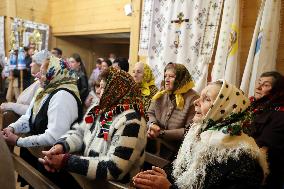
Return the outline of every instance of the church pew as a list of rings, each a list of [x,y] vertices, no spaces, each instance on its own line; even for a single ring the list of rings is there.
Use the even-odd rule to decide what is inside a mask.
[[[59,189],[59,187],[57,186],[47,178],[38,171],[19,156],[14,153],[12,153],[13,162],[14,162],[15,171],[21,176],[33,187],[37,189]]]
[[[33,167],[26,162],[20,157],[14,153],[12,153],[12,155],[16,172],[20,175],[25,179],[26,179],[28,183],[35,188],[40,189],[59,189],[59,187],[58,187]],[[145,157],[145,162],[147,162],[156,166],[163,167],[169,163],[170,162],[153,154],[146,152]],[[118,182],[112,181],[108,181],[108,185],[107,188],[112,189],[125,189],[129,188],[129,184],[123,184]]]
[[[145,152],[145,162],[146,162],[155,166],[163,168],[166,165],[170,163],[169,161],[158,156],[147,152]],[[130,184],[124,184],[117,182],[111,181],[107,182],[109,183],[111,189],[128,189]]]

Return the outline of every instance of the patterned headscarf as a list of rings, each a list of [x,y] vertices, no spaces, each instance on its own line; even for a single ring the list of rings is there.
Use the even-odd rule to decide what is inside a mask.
[[[43,99],[54,91],[60,88],[65,88],[72,91],[80,100],[79,90],[78,92],[76,77],[74,71],[71,70],[67,62],[67,61],[52,56],[50,59],[46,75],[45,73],[46,80],[43,87],[38,90],[35,97],[35,102],[33,108],[33,113],[34,115],[38,113],[41,103],[42,99]]]
[[[214,129],[221,130],[226,133],[230,133],[232,135],[239,135],[243,129],[242,124],[238,124],[246,119],[249,118],[245,110],[250,106],[250,102],[249,98],[244,95],[244,93],[233,85],[228,83],[224,80],[219,80],[217,81],[223,84],[218,95],[216,99],[211,107],[207,113],[203,121],[206,126],[205,130],[210,130]]]
[[[107,139],[110,125],[112,124],[112,117],[130,109],[133,109],[138,112],[144,117],[142,98],[141,100],[141,94],[138,86],[130,74],[122,70],[117,70],[111,67],[110,66],[108,72],[105,89],[98,106],[96,106],[90,110],[85,118],[86,123],[94,123],[90,130],[93,130],[95,125],[94,121],[97,116],[101,115],[100,117],[101,131],[99,137],[103,137],[106,141]]]
[[[164,71],[164,75],[169,66],[171,66],[175,71],[176,77],[174,83],[173,95],[174,93],[175,95],[177,107],[178,109],[182,110],[184,106],[184,100],[182,96],[183,93],[185,93],[194,87],[194,82],[189,72],[185,66],[181,64],[173,63],[169,63],[166,67]],[[163,90],[159,92],[153,97],[153,100],[156,100],[169,91],[166,90]]]
[[[211,119],[215,121],[226,118],[229,115],[233,113],[239,113],[246,109],[250,104],[250,100],[244,94],[241,90],[237,88],[233,85],[228,83],[224,80],[218,80],[222,85],[221,89],[217,97],[212,106],[205,116],[205,120]]]
[[[230,158],[234,158],[238,159],[243,153],[249,154],[260,163],[265,176],[268,172],[268,165],[266,161],[266,156],[259,148],[255,142],[255,140],[242,132],[242,127],[246,120],[246,109],[251,105],[249,100],[239,89],[223,80],[220,80],[222,84],[221,88],[212,106],[207,113],[202,123],[193,123],[188,131],[180,148],[176,159],[173,164],[174,169],[172,174],[179,188],[200,188],[204,184],[206,176],[206,172],[209,165],[212,165],[212,162],[225,162]]]

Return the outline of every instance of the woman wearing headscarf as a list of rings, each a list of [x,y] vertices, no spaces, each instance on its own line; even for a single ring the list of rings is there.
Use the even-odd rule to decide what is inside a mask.
[[[255,139],[257,144],[263,149],[267,151],[268,155],[268,159],[270,171],[266,184],[264,188],[278,189],[283,188],[284,184],[284,118],[284,79],[282,75],[277,72],[273,71],[263,73],[256,84],[255,95],[254,97],[251,97],[252,103],[252,107],[251,109],[254,113],[254,118],[251,128],[251,134]]]
[[[16,122],[9,125],[3,132],[5,140],[11,145],[16,145],[22,147],[52,146],[56,141],[60,137],[68,131],[73,123],[80,120],[82,112],[82,110],[80,98],[76,83],[76,79],[73,71],[70,70],[68,63],[61,59],[60,59],[51,56],[50,61],[45,62],[41,67],[41,74],[40,79],[41,87],[37,92],[28,109],[25,115],[21,116]],[[28,133],[32,136],[24,137],[19,137],[13,133],[21,134],[19,133]]]
[[[100,76],[101,80],[100,87],[100,100],[99,105],[94,106],[86,115],[82,123],[75,125],[76,129],[68,132],[65,136],[60,139],[55,146],[48,151],[44,152],[45,158],[40,160],[45,166],[47,170],[52,171],[63,169],[86,178],[84,182],[90,182],[89,186],[92,188],[94,185],[91,180],[101,181],[110,180],[115,180],[123,182],[129,182],[129,179],[140,170],[140,166],[144,163],[144,151],[147,139],[146,132],[146,123],[143,114],[143,107],[139,89],[131,75],[121,70],[111,69],[104,71]],[[76,152],[81,156],[71,154]]]
[[[14,112],[18,115],[20,116],[25,114],[36,92],[40,86],[40,82],[36,80],[36,81],[22,92],[19,96],[17,100],[17,102],[12,102],[2,103],[0,107],[2,111],[10,111]],[[43,50],[36,53],[32,56],[32,61],[30,65],[31,75],[35,76],[39,73],[41,64],[43,64],[50,57],[50,53],[46,50]]]
[[[193,102],[198,98],[198,94],[193,90],[194,84],[190,74],[184,65],[180,64],[173,63],[169,63],[165,68],[164,72],[165,88],[164,90],[160,91],[154,95],[153,99],[147,113],[150,123],[148,133],[148,138],[153,139],[160,138],[168,144],[160,146],[160,156],[164,158],[168,159],[175,155],[178,150],[184,135],[185,128],[189,126],[195,113],[194,108]]]
[[[158,88],[155,85],[155,78],[150,67],[146,64],[141,62],[139,62],[135,64],[132,75],[136,83],[139,85],[142,96],[143,103],[144,107],[144,112],[146,112],[147,111],[149,107],[153,96],[158,92]]]
[[[70,129],[72,124],[82,119],[82,107],[76,81],[76,77],[74,73],[70,68],[67,62],[60,58],[52,57],[41,65],[40,72],[37,76],[39,79],[41,87],[37,92],[28,109],[25,115],[21,116],[16,122],[11,124],[3,130],[3,136],[7,143],[11,145],[15,145],[21,147],[34,147],[27,150],[21,148],[21,157],[30,164],[61,187],[64,185],[69,188],[76,188],[76,184],[77,183],[68,178],[68,184],[57,181],[62,177],[58,175],[66,175],[66,173],[59,173],[55,176],[51,175],[45,173],[43,168],[38,166],[37,156],[40,156],[39,151],[43,150],[43,147],[51,146],[63,135]],[[15,134],[26,133],[26,137],[20,137]]]
[[[249,99],[243,95],[241,91],[234,86],[224,81],[220,81],[210,84],[202,90],[200,98],[195,101],[195,107],[196,113],[194,117],[194,122],[187,133],[172,168],[172,174],[168,174],[169,180],[166,177],[165,171],[159,168],[155,167],[151,170],[139,173],[134,179],[135,185],[139,188],[165,189],[167,188],[192,189],[196,188],[201,189],[242,189],[251,188],[256,189],[261,187],[261,184],[268,173],[268,166],[265,153],[260,149],[252,138],[242,132],[242,129],[251,118],[249,114],[245,111],[250,104]]]

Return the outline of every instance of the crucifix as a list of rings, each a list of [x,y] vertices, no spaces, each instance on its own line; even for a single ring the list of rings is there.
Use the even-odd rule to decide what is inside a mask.
[[[175,34],[176,32],[176,37],[174,42],[174,46],[176,49],[177,51],[178,47],[180,47],[180,42],[181,28],[182,24],[186,22],[190,22],[189,21],[188,17],[187,19],[184,19],[184,15],[181,11],[177,16],[177,20],[172,20],[171,23],[174,23],[176,25],[176,29]]]

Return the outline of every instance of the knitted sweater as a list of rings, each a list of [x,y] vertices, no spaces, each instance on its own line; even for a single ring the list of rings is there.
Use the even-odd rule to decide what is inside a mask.
[[[98,137],[100,130],[99,118],[95,121],[96,126],[92,132],[90,130],[92,123],[83,122],[74,126],[69,132],[58,141],[58,143],[63,144],[65,151],[70,153],[77,152],[83,153],[83,156],[71,155],[69,158],[65,167],[68,171],[83,175],[90,179],[117,180],[124,182],[128,182],[139,170],[144,161],[144,151],[147,139],[146,132],[147,129],[145,119],[133,110],[128,110],[118,115],[113,117],[113,121],[110,127],[109,133],[107,141]]]

